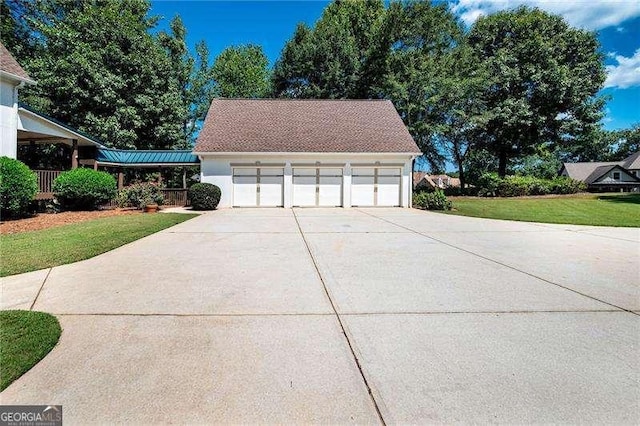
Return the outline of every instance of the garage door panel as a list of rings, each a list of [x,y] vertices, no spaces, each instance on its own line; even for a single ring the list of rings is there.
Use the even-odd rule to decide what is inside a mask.
[[[378,171],[378,175],[381,176],[394,176],[399,177],[400,175],[400,170],[396,168],[379,168]]]
[[[313,176],[294,176],[293,181],[293,206],[315,206],[316,200],[316,182],[315,171]]]
[[[374,182],[373,169],[354,169],[352,174],[351,201],[352,205],[357,206],[374,206]],[[365,171],[369,175],[365,175]]]
[[[343,177],[341,168],[293,168],[293,206],[342,206],[342,185]]]
[[[233,176],[234,205],[239,206],[255,206],[257,202],[257,178],[254,176]]]
[[[257,169],[255,168],[235,168],[233,171],[233,175],[236,176],[256,176],[257,174]]]
[[[283,206],[283,169],[275,168],[237,168],[233,170],[233,205],[240,207],[265,206]]]
[[[342,176],[320,176],[318,190],[319,197],[318,202],[318,206],[342,206],[342,183],[343,179]]]
[[[374,168],[353,168],[352,171],[352,175],[353,177],[360,176],[374,176]]]

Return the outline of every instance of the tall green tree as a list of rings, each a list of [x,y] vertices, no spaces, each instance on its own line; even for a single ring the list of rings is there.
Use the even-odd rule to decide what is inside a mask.
[[[356,0],[346,1],[336,0],[328,5],[313,29],[303,24],[298,25],[292,38],[286,44],[274,68],[273,79],[275,95],[281,97],[314,98],[363,98],[369,95],[372,75],[369,63],[370,51],[378,34],[384,14],[384,6],[382,0]]]
[[[270,73],[268,67],[268,60],[261,47],[256,45],[248,45],[244,46],[231,46],[221,52],[214,62],[212,70],[212,74],[215,84],[214,90],[217,96],[224,97],[255,98],[265,97],[270,91]]]
[[[133,0],[107,0],[99,2],[80,2],[54,1],[30,3],[31,9],[25,19],[29,27],[29,43],[33,43],[36,55],[18,57],[32,77],[38,81],[38,85],[22,92],[23,99],[33,106],[116,147],[145,149],[184,146],[183,122],[186,112],[172,58],[149,32],[156,22],[156,18],[149,18],[150,5],[147,1]]]
[[[493,117],[486,125],[485,147],[499,159],[499,175],[504,176],[510,160],[534,153],[538,146],[545,143],[548,149],[559,146],[568,145],[597,132],[604,102],[598,95],[605,78],[603,59],[595,33],[570,27],[561,17],[549,14],[538,9],[521,7],[512,11],[504,11],[478,19],[469,33],[469,43],[474,50],[478,61],[483,61],[491,77],[490,83],[482,95],[488,112]]]
[[[375,62],[382,79],[374,91],[387,98],[392,100],[400,115],[434,172],[444,170],[446,155],[436,142],[437,136],[446,137],[435,132],[437,125],[442,123],[444,116],[440,103],[446,97],[446,87],[456,85],[451,79],[451,53],[460,43],[462,36],[462,28],[460,24],[444,4],[433,4],[427,0],[419,2],[392,3],[386,14],[377,48],[379,55]]]

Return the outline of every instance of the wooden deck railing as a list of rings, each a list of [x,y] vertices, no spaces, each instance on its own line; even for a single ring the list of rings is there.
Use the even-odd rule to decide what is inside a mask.
[[[52,184],[56,177],[57,177],[63,172],[56,170],[33,170],[37,177],[38,187],[38,192],[36,195],[36,200],[44,200],[53,199]],[[187,193],[188,189],[161,189],[164,199],[164,206],[187,206],[188,204]],[[111,207],[116,207],[117,205],[116,200],[112,200],[104,206]]]
[[[53,199],[52,184],[56,177],[57,177],[63,172],[56,170],[33,170],[36,174],[38,185],[38,192],[36,195],[36,199]]]

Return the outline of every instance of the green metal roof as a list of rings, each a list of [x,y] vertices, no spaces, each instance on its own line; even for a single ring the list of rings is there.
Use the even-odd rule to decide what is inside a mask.
[[[96,156],[96,161],[103,163],[108,163],[122,165],[131,165],[178,164],[199,164],[199,160],[197,156],[193,154],[190,150],[122,150],[98,148]]]

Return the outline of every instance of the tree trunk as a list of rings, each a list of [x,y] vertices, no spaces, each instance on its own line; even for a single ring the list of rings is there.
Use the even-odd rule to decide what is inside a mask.
[[[501,178],[503,178],[506,176],[507,160],[507,153],[504,149],[499,152],[499,164],[498,173]]]
[[[462,157],[456,155],[455,158],[458,168],[458,169],[460,184],[461,189],[464,189],[466,184],[466,179],[463,167],[463,162]]]

